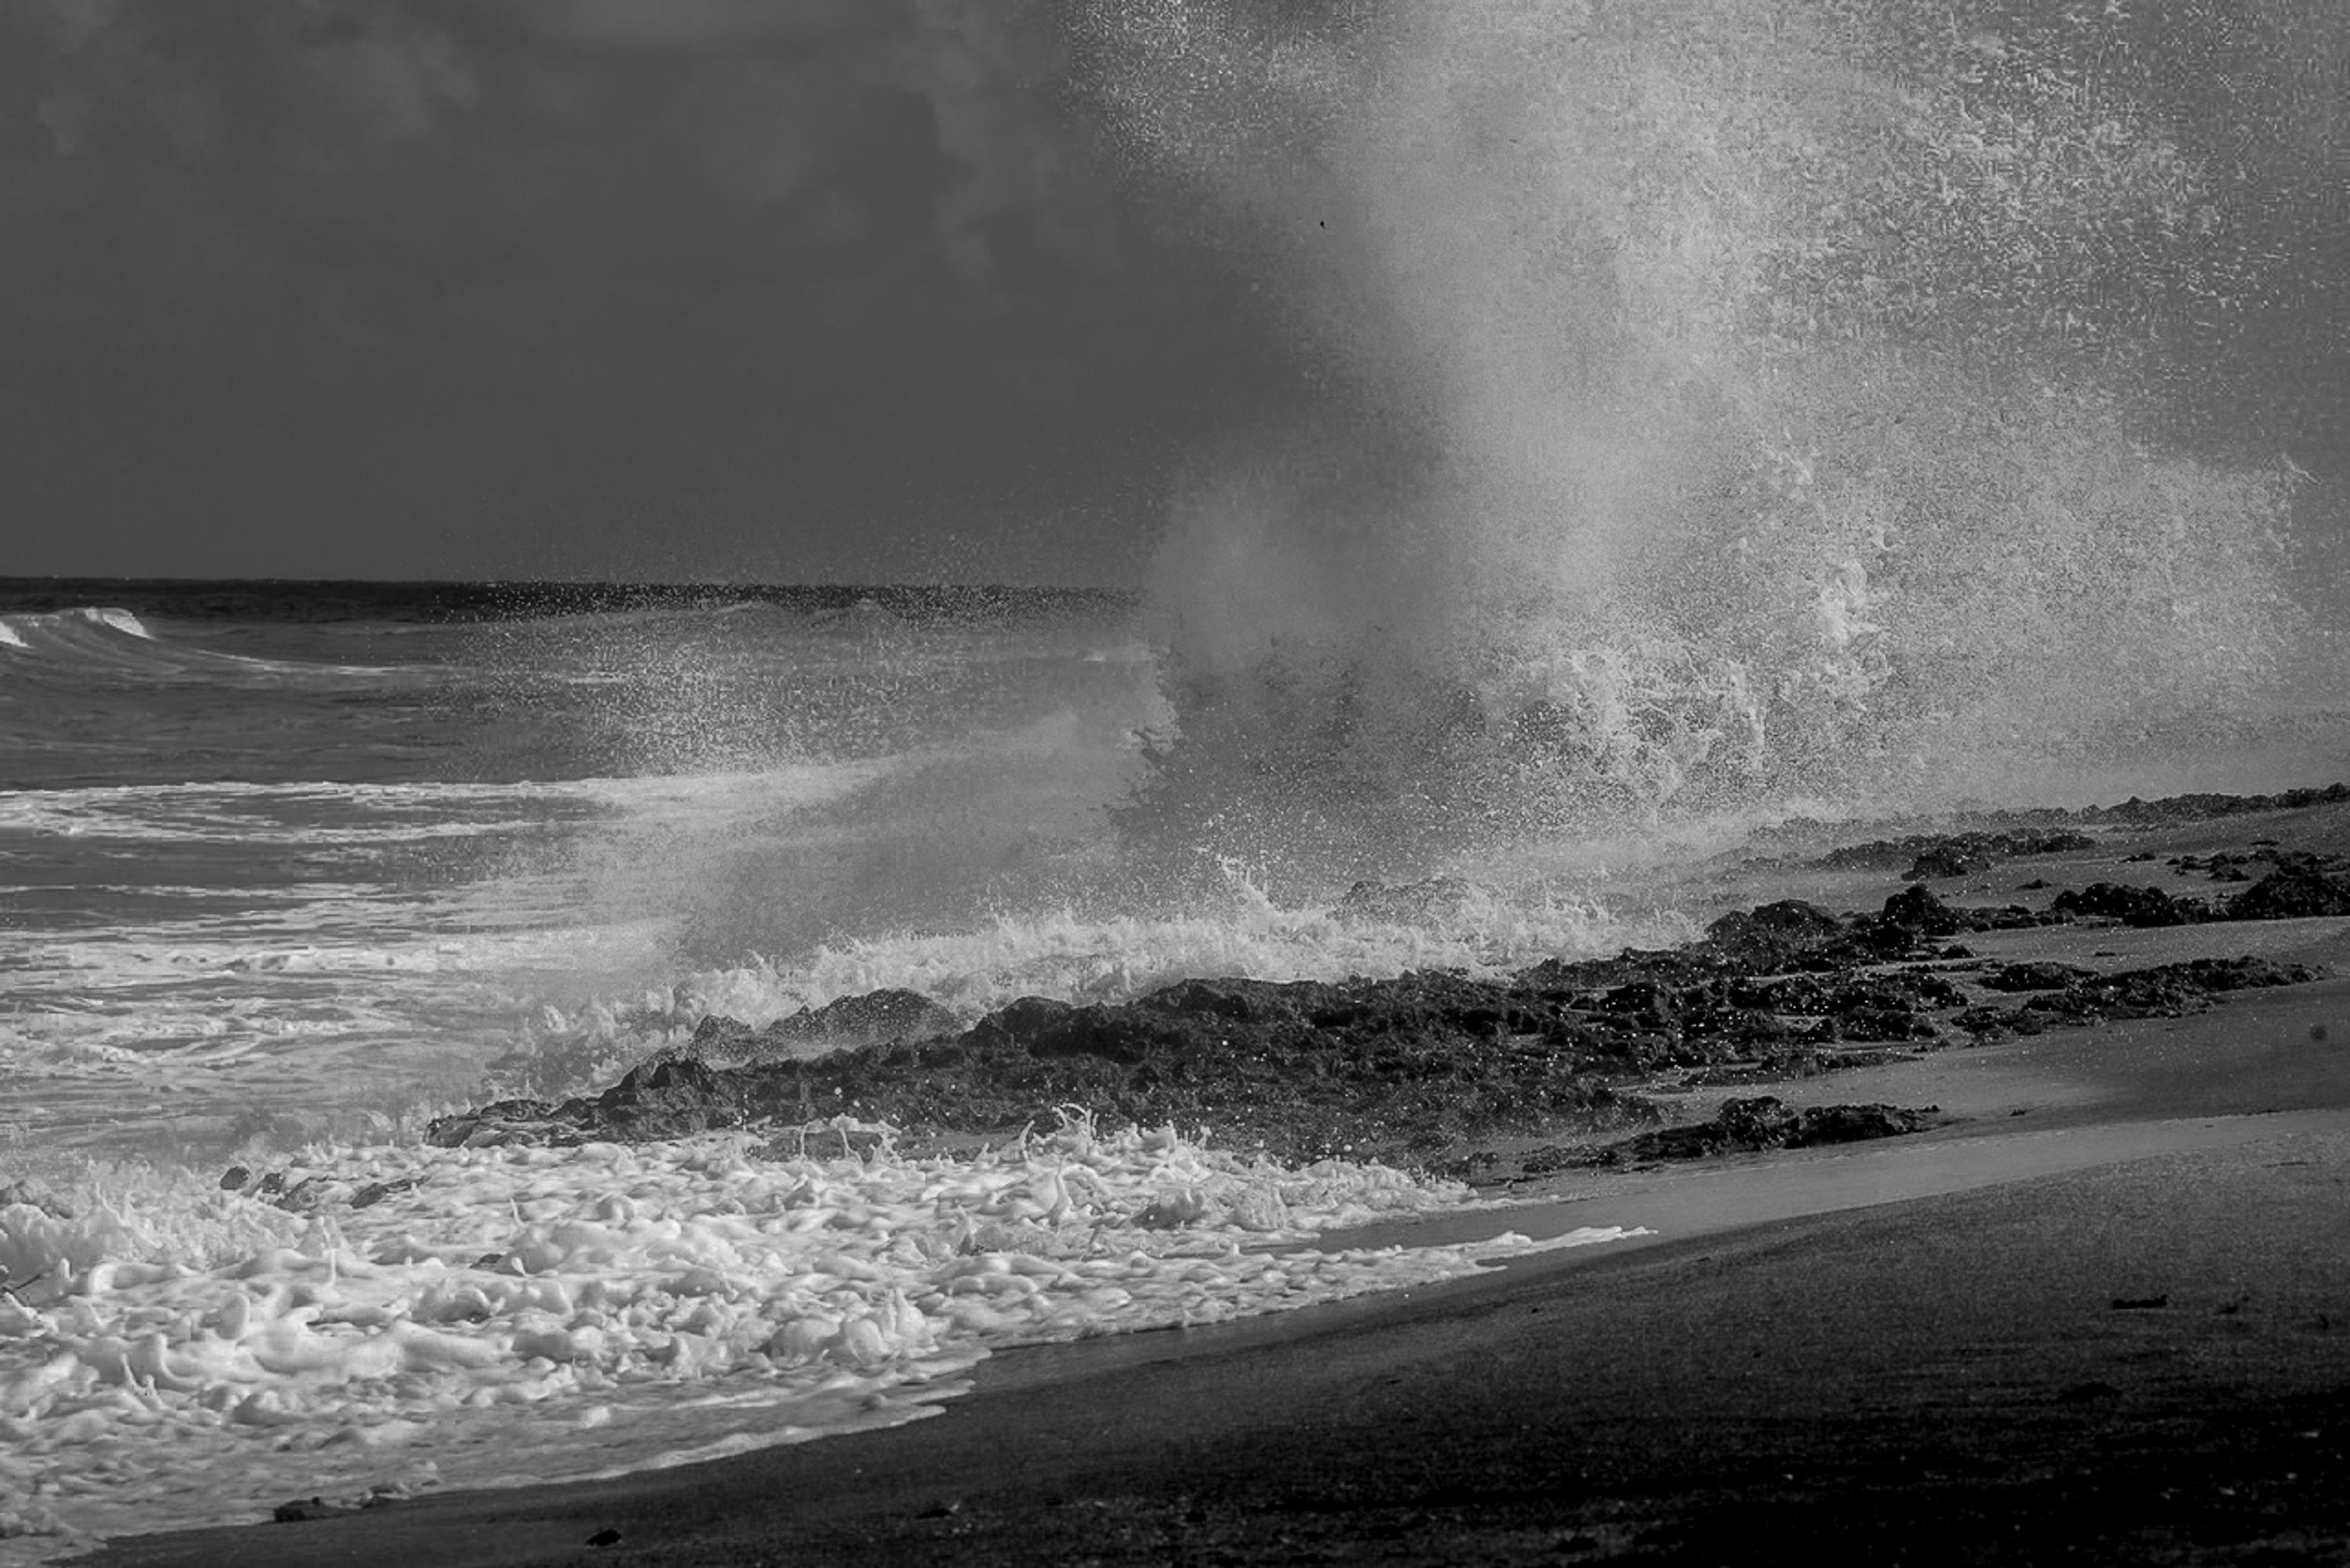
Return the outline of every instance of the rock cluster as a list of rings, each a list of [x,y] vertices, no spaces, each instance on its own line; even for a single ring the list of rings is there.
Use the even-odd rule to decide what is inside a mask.
[[[1843,916],[1793,899],[1727,915],[1689,947],[1580,961],[1549,961],[1497,980],[1443,971],[1338,981],[1187,981],[1125,1003],[1085,1005],[1024,997],[964,1028],[924,999],[899,991],[847,999],[757,1031],[728,1019],[705,1020],[690,1048],[642,1064],[601,1094],[561,1102],[507,1100],[433,1123],[428,1137],[440,1145],[664,1138],[731,1127],[806,1124],[845,1114],[919,1132],[1005,1133],[1075,1105],[1112,1119],[1211,1127],[1221,1139],[1295,1158],[1338,1153],[1423,1162],[1432,1150],[1490,1133],[1596,1129],[1659,1120],[1656,1104],[1635,1091],[1668,1074],[1699,1084],[1816,1073],[1918,1046],[2035,1032],[2053,1024],[2195,1011],[2215,992],[2313,978],[2312,971],[2248,960],[2175,965],[2111,976],[2054,965],[1999,965],[1968,986],[1947,937],[2064,919],[2022,909],[1955,907],[1914,883],[1873,915]],[[1990,1006],[1977,992],[2035,993],[2019,1007]]]

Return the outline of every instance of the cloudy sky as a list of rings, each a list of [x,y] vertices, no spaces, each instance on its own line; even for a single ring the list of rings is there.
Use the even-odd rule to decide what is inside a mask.
[[[1207,104],[1240,140],[1284,138],[1288,107],[1247,89],[1314,56],[1235,61],[1203,48],[1178,0],[0,0],[0,574],[618,576],[644,579],[1139,581],[1179,479],[1305,417],[1327,392],[1277,298],[1300,294],[1216,215],[1219,203],[1133,155],[1138,130],[1185,142]],[[2320,473],[2350,471],[2350,358],[2330,347],[2350,312],[2346,182],[2350,39],[2334,0],[2247,0],[2236,8],[2106,6],[2098,27],[2137,28],[2188,140],[2244,217],[2225,239],[2261,294],[2282,277],[2301,298],[2241,313],[2225,363],[2198,369],[2237,444],[2279,443]],[[1256,192],[1259,227],[1288,228],[1291,263],[1336,238],[1292,179]],[[1113,67],[1082,56],[1087,5],[1140,46]],[[1980,38],[1929,29],[1920,70],[1981,64]],[[1548,34],[1572,5],[1517,0],[1471,16]],[[1248,17],[1356,16],[1361,0],[1251,0]],[[2067,0],[1970,0],[1986,16],[2089,14]],[[1181,125],[1131,112],[1161,97]]]
[[[1238,273],[1110,158],[1069,78],[1066,39],[1036,5],[964,0],[0,0],[0,573],[1118,580],[1130,577],[1179,457],[1258,417],[1290,379]]]

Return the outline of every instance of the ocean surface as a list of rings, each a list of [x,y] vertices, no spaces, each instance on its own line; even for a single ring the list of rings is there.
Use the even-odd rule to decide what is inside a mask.
[[[1525,1242],[1356,1255],[1304,1246],[1330,1226],[1468,1201],[1465,1190],[1348,1165],[1286,1172],[1181,1134],[1065,1128],[975,1159],[827,1159],[742,1138],[571,1153],[420,1147],[429,1115],[500,1094],[596,1088],[715,1012],[758,1023],[845,994],[905,984],[972,1015],[1021,994],[1124,997],[1186,974],[1345,975],[1441,962],[1490,967],[1688,934],[1687,919],[1658,906],[1625,918],[1591,895],[1596,862],[1382,911],[1268,891],[1269,877],[1208,836],[1138,858],[1108,815],[1132,797],[1148,738],[1169,724],[1159,646],[1127,598],[1057,592],[12,581],[0,592],[0,1561],[34,1558],[99,1532],[261,1517],[284,1499],[602,1473],[910,1417],[994,1346],[1253,1312],[1462,1272]],[[319,1176],[345,1201],[298,1215],[219,1188],[228,1162]]]
[[[1528,1248],[1607,1242],[1617,1231],[1517,1236],[1501,1210],[1482,1243],[1353,1249],[1330,1232],[1407,1214],[1485,1209],[1465,1187],[1336,1160],[1290,1169],[1218,1144],[1211,1129],[1096,1127],[1083,1113],[983,1154],[848,1153],[830,1125],[625,1147],[434,1149],[420,1138],[432,1114],[514,1094],[550,1097],[599,1087],[716,1013],[755,1023],[885,985],[912,988],[972,1018],[1023,994],[1117,1001],[1187,976],[1338,977],[1442,965],[1482,971],[1688,939],[1739,893],[1725,873],[1748,857],[1989,805],[2314,783],[2341,776],[2350,732],[2326,683],[2282,684],[2264,707],[2108,704],[2035,732],[2001,711],[1966,730],[1895,701],[1843,704],[1806,733],[1796,704],[1727,706],[1725,666],[1600,643],[1543,647],[1501,686],[1438,702],[1295,652],[1235,666],[1180,651],[1201,629],[1119,597],[1067,592],[11,581],[0,587],[0,1564],[39,1561],[99,1534],[265,1518],[274,1504],[610,1474],[920,1417],[1005,1346],[1226,1318],[1464,1273]],[[222,1186],[228,1164],[273,1172],[310,1200],[281,1205]],[[1858,775],[1811,768],[1825,733],[1868,763]],[[1846,649],[1862,635],[1823,618],[1818,648]],[[1503,704],[1480,726],[1457,716],[1471,698]]]

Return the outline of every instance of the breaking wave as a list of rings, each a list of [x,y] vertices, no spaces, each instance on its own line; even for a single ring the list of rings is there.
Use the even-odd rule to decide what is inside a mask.
[[[200,681],[208,685],[337,686],[355,680],[422,683],[435,673],[423,668],[343,665],[256,658],[226,652],[155,634],[135,613],[121,607],[84,606],[58,611],[0,614],[0,682],[17,683],[28,678],[61,684],[79,680],[129,680],[144,682]]]
[[[2085,767],[2235,744],[2244,715],[2270,700],[2304,624],[2290,589],[2292,499],[2305,476],[2273,452],[2217,455],[2164,438],[2167,398],[2191,348],[2179,323],[2232,307],[2221,182],[2133,91],[2116,15],[1903,37],[1889,7],[1750,0],[1649,7],[1586,4],[1359,7],[1303,24],[1209,0],[1149,0],[1088,12],[1099,94],[1135,164],[1213,213],[1232,248],[1274,276],[1295,344],[1327,391],[1312,418],[1201,467],[1174,504],[1157,581],[1175,714],[1136,821],[1338,866],[1815,796],[1896,806],[2066,792]]]
[[[294,1172],[293,1213],[255,1196],[101,1173],[66,1200],[0,1204],[0,1563],[20,1562],[101,1535],[253,1520],[290,1484],[358,1506],[440,1487],[511,1486],[595,1478],[916,1419],[968,1386],[960,1376],[995,1348],[1244,1315],[1458,1276],[1516,1252],[1617,1240],[1620,1228],[1426,1248],[1315,1246],[1323,1232],[1462,1203],[1466,1189],[1332,1161],[1296,1170],[1205,1149],[1169,1129],[1097,1136],[1087,1123],[967,1158],[907,1158],[884,1140],[858,1158],[847,1141],[872,1132],[841,1117],[763,1147],[741,1137],[629,1147],[310,1150]]]

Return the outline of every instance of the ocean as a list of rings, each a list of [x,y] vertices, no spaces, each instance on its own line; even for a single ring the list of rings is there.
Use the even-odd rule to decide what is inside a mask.
[[[2338,271],[2318,195],[2336,189],[2297,75],[2230,66],[2232,31],[2158,27],[2121,6],[1954,22],[1878,7],[1342,6],[1312,26],[1187,3],[1075,7],[1087,101],[1135,185],[1233,260],[1289,336],[1297,408],[1274,389],[1214,449],[1136,481],[1149,556],[1135,596],[1035,589],[0,580],[0,1565],[40,1559],[97,1535],[267,1517],[273,1504],[593,1476],[918,1417],[1012,1345],[1207,1321],[1455,1275],[1531,1247],[1607,1242],[1606,1230],[1525,1238],[1506,1213],[1465,1188],[1372,1164],[1283,1166],[1219,1142],[1213,1128],[1097,1126],[1085,1106],[988,1150],[902,1148],[889,1130],[826,1120],[664,1144],[437,1148],[420,1135],[435,1113],[503,1097],[553,1098],[608,1085],[715,1016],[757,1025],[886,986],[916,992],[965,1018],[1032,995],[1115,1002],[1186,977],[1488,972],[1689,938],[1842,836],[2208,789],[2272,792],[2350,774],[2343,607]],[[1348,1228],[1436,1210],[1496,1210],[1472,1244],[1351,1247]],[[2255,30],[2272,68],[2306,50]]]
[[[2350,732],[2322,691],[2222,711],[2116,709],[2105,731],[1928,750],[1909,708],[1830,714],[1875,747],[1860,777],[1777,765],[1823,753],[1781,706],[1723,714],[1720,666],[1537,645],[1495,718],[1473,726],[1424,680],[1380,691],[1374,659],[1336,678],[1314,649],[1235,664],[1199,649],[1199,623],[1127,596],[1028,590],[13,581],[0,587],[0,1563],[36,1562],[98,1535],[254,1519],[296,1497],[356,1507],[427,1490],[608,1475],[917,1418],[963,1389],[977,1360],[1014,1345],[1222,1319],[1458,1275],[1533,1249],[1614,1241],[1608,1227],[1528,1237],[1466,1186],[1342,1158],[1286,1167],[1194,1128],[1097,1126],[1086,1106],[992,1149],[899,1149],[892,1130],[849,1120],[625,1147],[435,1148],[420,1136],[433,1114],[501,1098],[595,1091],[718,1015],[756,1025],[880,987],[910,988],[972,1020],[1022,995],[1118,1002],[1186,977],[1337,978],[1441,966],[1482,973],[1691,938],[1788,847],[1990,805],[2088,799],[2118,770],[2158,788],[2319,782]],[[1482,1242],[1351,1247],[1349,1228],[1442,1210],[1493,1213]],[[1707,772],[1723,734],[1773,742]]]
[[[1464,1272],[1528,1241],[1356,1254],[1305,1245],[1329,1228],[1470,1201],[1465,1189],[1350,1164],[1284,1170],[1189,1129],[1051,1128],[985,1156],[826,1159],[747,1136],[622,1150],[437,1150],[418,1141],[431,1114],[502,1096],[596,1089],[717,1013],[755,1023],[886,985],[911,987],[970,1017],[1024,994],[1118,1000],[1185,975],[1338,976],[1438,963],[1488,967],[1688,934],[1684,918],[1655,909],[1628,920],[1547,876],[1399,913],[1275,898],[1274,870],[1200,843],[1139,852],[1115,822],[1168,715],[1159,649],[1129,597],[1066,592],[14,581],[0,585],[0,1562],[36,1556],[99,1532],[264,1517],[281,1493],[358,1498],[632,1469],[907,1418],[931,1409],[975,1359],[1002,1345],[1228,1316]],[[346,1201],[299,1213],[220,1187],[229,1164],[318,1173]]]

